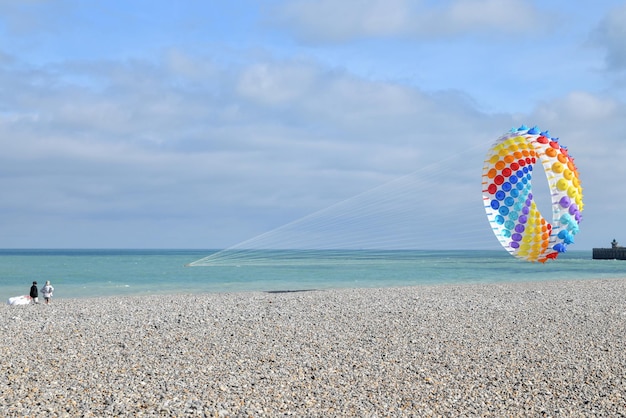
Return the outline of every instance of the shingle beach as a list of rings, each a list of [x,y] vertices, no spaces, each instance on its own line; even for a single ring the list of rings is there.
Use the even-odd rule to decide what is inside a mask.
[[[1,343],[0,416],[32,417],[173,416],[399,416],[626,416],[626,279],[445,286],[268,293],[263,292],[86,299],[55,299],[51,305],[1,306],[0,312]]]

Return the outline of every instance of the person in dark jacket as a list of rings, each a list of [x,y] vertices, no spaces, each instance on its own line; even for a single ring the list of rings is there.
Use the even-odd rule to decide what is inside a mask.
[[[33,283],[30,289],[30,296],[35,304],[39,303],[38,302],[38,293],[37,282],[35,281],[33,281]]]

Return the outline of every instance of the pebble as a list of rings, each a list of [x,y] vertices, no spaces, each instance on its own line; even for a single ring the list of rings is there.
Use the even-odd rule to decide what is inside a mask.
[[[0,344],[0,416],[13,417],[33,416],[82,417],[121,416],[239,417],[286,416],[626,416],[626,279],[528,283],[333,290],[276,293],[254,292],[82,299],[55,299],[51,305],[0,306],[1,339]]]

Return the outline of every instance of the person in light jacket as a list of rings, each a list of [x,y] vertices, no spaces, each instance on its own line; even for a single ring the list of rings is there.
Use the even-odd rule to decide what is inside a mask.
[[[46,281],[46,284],[42,287],[41,292],[46,302],[46,304],[49,304],[52,297],[53,296],[54,288],[51,286],[50,281]]]

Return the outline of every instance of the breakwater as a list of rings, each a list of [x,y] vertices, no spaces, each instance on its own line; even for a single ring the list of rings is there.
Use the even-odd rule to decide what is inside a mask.
[[[592,257],[594,259],[611,259],[626,260],[626,247],[617,247],[615,248],[593,248]]]

